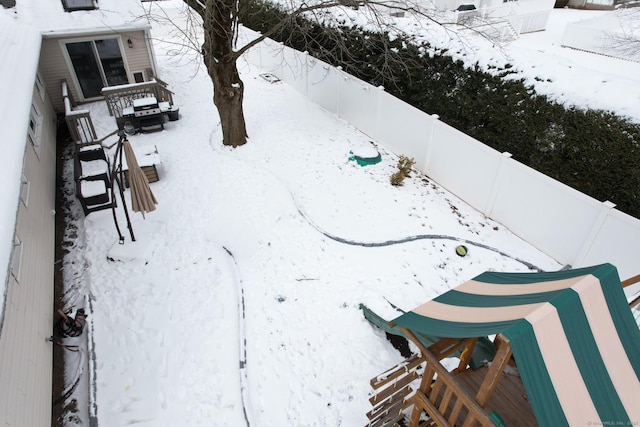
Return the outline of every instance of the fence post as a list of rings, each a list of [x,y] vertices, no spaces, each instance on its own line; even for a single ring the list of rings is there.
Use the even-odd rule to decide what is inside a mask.
[[[426,144],[424,156],[424,169],[423,171],[428,177],[429,173],[429,165],[434,136],[435,129],[439,122],[439,115],[433,114],[429,116],[432,119],[431,124],[431,130],[426,136]]]
[[[496,172],[496,176],[493,183],[491,193],[486,205],[483,211],[484,215],[491,218],[493,209],[498,196],[500,187],[502,182],[504,178],[505,171],[505,165],[508,160],[512,158],[512,154],[508,152],[503,152]]]
[[[303,51],[304,59],[301,66],[303,67],[302,77],[304,80],[304,91],[305,97],[309,98],[309,77],[308,79],[309,71],[309,65],[310,67],[309,60],[309,55],[308,51]]]
[[[574,266],[582,266],[583,262],[591,250],[598,237],[604,223],[611,211],[616,205],[608,200],[601,203],[601,208],[599,214],[584,241],[572,264]]]
[[[382,107],[382,100],[384,93],[384,86],[381,85],[376,87],[377,91],[376,108],[376,116],[375,133],[373,136],[376,140],[380,141],[380,128],[383,108]]]
[[[335,112],[338,117],[341,117],[341,92],[342,88],[341,87],[345,78],[344,75],[345,74],[342,70],[342,66],[337,66],[339,67],[336,67],[337,72],[336,85],[336,112]]]

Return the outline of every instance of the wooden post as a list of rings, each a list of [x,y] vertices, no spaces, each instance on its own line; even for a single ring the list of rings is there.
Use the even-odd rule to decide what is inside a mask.
[[[460,362],[457,368],[453,372],[452,370],[452,375],[455,375],[468,369],[468,366],[470,361],[478,339],[474,338],[467,342],[469,343],[465,347],[461,354],[459,358]]]
[[[623,288],[629,286],[638,282],[640,282],[640,274],[639,274],[625,280],[621,283]]]
[[[501,334],[496,336],[495,341],[498,349],[485,378],[476,396],[476,400],[480,406],[485,407],[497,385],[498,381],[510,359],[512,354],[512,351],[508,339]]]

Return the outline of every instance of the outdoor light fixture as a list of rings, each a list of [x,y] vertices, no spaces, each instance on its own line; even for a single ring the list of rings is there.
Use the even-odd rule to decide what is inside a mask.
[[[127,41],[128,46],[129,48],[133,48],[133,43],[131,39],[129,38]]]

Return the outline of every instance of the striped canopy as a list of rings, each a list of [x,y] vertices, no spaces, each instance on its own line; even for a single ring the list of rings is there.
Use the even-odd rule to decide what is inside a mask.
[[[538,423],[543,426],[633,425],[640,422],[640,332],[626,300],[616,268],[608,264],[579,269],[546,273],[506,273],[486,272],[397,318],[393,322],[412,331],[442,337],[462,338],[483,336],[501,333],[509,339],[518,368]]]

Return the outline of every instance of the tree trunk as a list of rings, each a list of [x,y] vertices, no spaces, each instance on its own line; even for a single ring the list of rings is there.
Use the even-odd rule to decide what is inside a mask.
[[[235,147],[245,144],[247,139],[246,127],[243,109],[243,101],[244,83],[240,80],[235,60],[229,63],[222,62],[214,64],[209,70],[209,74],[213,82],[214,88],[214,94],[213,99],[219,113],[223,136],[223,144]]]
[[[214,101],[219,113],[223,135],[223,144],[236,147],[246,143],[247,137],[243,108],[244,85],[239,76],[236,63],[238,56],[233,50],[233,42],[236,35],[237,27],[235,8],[236,0],[207,0],[204,18],[205,42],[203,46],[203,57],[214,86]]]

